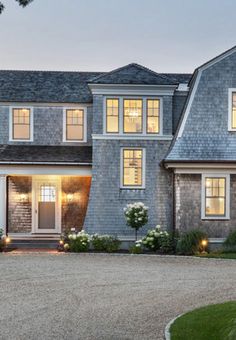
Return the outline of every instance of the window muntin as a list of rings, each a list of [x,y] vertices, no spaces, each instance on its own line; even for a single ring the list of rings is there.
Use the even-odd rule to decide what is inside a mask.
[[[141,149],[123,149],[123,183],[122,183],[124,187],[141,187],[143,184],[143,150]]]
[[[41,185],[40,188],[40,194],[39,201],[42,202],[55,202],[56,200],[56,189],[55,185],[51,185],[49,184],[47,185]]]
[[[206,177],[205,180],[205,216],[208,217],[213,217],[215,216],[222,217],[226,216],[226,178],[224,177]]]
[[[13,108],[12,111],[12,139],[15,140],[30,140],[30,122],[31,118],[30,116],[31,114],[30,109],[22,108]]]
[[[84,138],[84,110],[82,109],[67,109],[66,112],[66,140],[69,141],[82,141]]]
[[[159,99],[147,99],[147,133],[150,134],[158,134],[159,132],[160,127],[159,126],[160,108],[160,103]]]
[[[110,98],[106,100],[106,132],[109,133],[118,133],[119,131],[119,99],[114,98]]]
[[[232,104],[231,108],[232,106],[231,119],[231,127],[232,129],[236,129],[236,92],[232,92],[232,94],[231,101],[232,99],[231,106]]]
[[[142,123],[143,119],[143,103],[142,99],[124,99],[123,106],[123,127],[124,133],[142,133],[143,131]]]

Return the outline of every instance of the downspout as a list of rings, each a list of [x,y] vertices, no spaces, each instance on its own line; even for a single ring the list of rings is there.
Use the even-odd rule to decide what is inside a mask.
[[[175,180],[175,171],[173,171],[173,175],[172,179],[173,183],[173,199],[172,197],[173,203],[172,202],[173,206],[173,214],[172,212],[173,216],[173,232],[175,235],[176,227],[176,195]]]
[[[8,223],[9,211],[8,213],[9,208],[8,210],[9,206],[9,191],[8,193],[9,187],[9,178],[7,175],[6,180],[6,227],[5,225],[6,231],[6,236],[8,236],[8,227],[9,227]]]

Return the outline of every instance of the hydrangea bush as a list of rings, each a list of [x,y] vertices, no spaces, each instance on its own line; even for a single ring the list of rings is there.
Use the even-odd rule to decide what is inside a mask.
[[[121,243],[121,241],[116,238],[116,237],[108,235],[103,235],[94,234],[91,238],[91,244],[94,250],[98,251],[102,251],[109,252],[109,253],[118,251]]]
[[[152,251],[157,251],[161,253],[169,253],[173,252],[174,248],[174,241],[172,235],[167,232],[168,231],[163,231],[160,226],[161,225],[157,225],[154,229],[148,231],[147,235],[142,239],[142,245],[146,248]]]
[[[126,220],[127,225],[134,229],[135,229],[135,239],[137,242],[137,233],[140,228],[147,224],[148,220],[148,207],[146,206],[141,202],[136,202],[138,203],[129,204],[128,203],[124,209],[124,212]]]
[[[66,243],[64,245],[65,250],[69,250],[73,252],[84,252],[88,251],[90,242],[90,236],[83,230],[77,233],[73,233],[68,235],[68,239]]]

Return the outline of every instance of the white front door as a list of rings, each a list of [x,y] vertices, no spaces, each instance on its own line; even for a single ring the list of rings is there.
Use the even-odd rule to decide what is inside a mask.
[[[60,208],[60,179],[50,179],[49,176],[41,179],[33,178],[32,203],[32,229],[33,233],[48,233],[52,234],[56,233],[60,233],[61,229],[61,224],[60,215],[61,217]]]

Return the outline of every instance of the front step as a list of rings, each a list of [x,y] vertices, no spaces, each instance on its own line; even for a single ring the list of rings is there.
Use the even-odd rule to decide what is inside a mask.
[[[58,240],[52,239],[54,240],[36,239],[22,239],[16,240],[18,239],[13,239],[9,245],[6,247],[9,249],[52,249],[56,250],[58,246]]]

